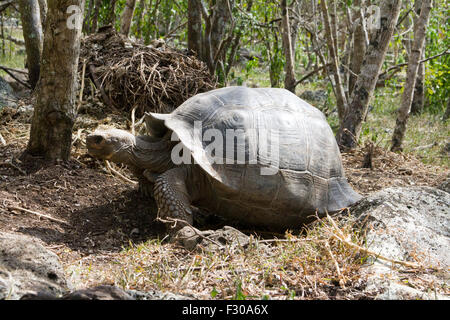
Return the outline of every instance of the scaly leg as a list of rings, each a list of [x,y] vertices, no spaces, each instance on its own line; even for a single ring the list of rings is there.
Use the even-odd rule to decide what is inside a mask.
[[[193,222],[193,216],[191,208],[191,198],[186,187],[187,169],[183,167],[170,169],[156,178],[154,191],[154,195],[158,208],[158,219],[164,222],[172,222],[172,233],[186,226],[186,222],[191,226]]]

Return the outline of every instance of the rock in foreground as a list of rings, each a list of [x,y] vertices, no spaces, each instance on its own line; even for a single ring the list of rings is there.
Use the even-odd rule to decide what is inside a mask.
[[[410,187],[406,188],[387,188],[364,199],[353,209],[353,213],[365,226],[367,246],[370,250],[391,259],[414,262],[428,268],[443,270],[442,272],[422,274],[421,281],[431,283],[438,287],[445,284],[447,271],[450,265],[450,194],[431,187]],[[377,291],[377,299],[435,299],[446,298],[434,292],[428,293],[425,285],[406,285],[395,268],[380,259],[364,268],[364,273],[368,275],[367,291]]]

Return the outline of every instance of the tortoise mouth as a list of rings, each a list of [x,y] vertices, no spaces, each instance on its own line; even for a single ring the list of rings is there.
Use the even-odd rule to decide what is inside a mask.
[[[86,149],[88,149],[88,154],[93,157],[105,160],[110,160],[113,154],[111,153],[106,153],[104,149],[103,151],[102,148],[98,146],[90,146]]]

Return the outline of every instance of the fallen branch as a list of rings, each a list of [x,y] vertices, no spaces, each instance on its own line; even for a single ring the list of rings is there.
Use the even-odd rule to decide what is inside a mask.
[[[15,206],[8,206],[7,208],[12,210],[16,210],[32,214],[37,216],[41,218],[43,218],[56,222],[64,224],[70,226],[70,224],[65,221],[58,219],[52,217],[38,212],[23,208]]]
[[[21,69],[14,68],[3,66],[1,66],[1,67],[10,71],[26,75],[28,75],[28,72]]]
[[[118,176],[118,177],[126,182],[133,184],[138,184],[138,182],[132,180],[126,177],[119,172],[112,168],[112,167],[108,160],[105,160],[105,162],[106,166],[111,173]]]
[[[15,44],[23,46],[25,46],[25,42],[23,40],[15,38],[10,35],[8,35],[6,39],[14,43]]]
[[[301,83],[309,78],[313,75],[327,67],[331,65],[331,63],[328,63],[328,64],[320,66],[321,67],[316,68],[308,73],[300,79],[296,81],[294,85],[297,86]]]
[[[4,71],[9,75],[15,80],[22,85],[29,89],[31,89],[31,86],[28,84],[19,79],[11,72],[10,68],[5,67],[1,66],[0,65],[0,69]]]
[[[431,148],[438,145],[437,141],[436,143],[435,141],[434,143],[426,145],[414,147],[412,150],[417,151],[426,149]]]

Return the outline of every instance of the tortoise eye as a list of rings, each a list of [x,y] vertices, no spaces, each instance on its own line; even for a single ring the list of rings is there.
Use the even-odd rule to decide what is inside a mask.
[[[101,136],[97,136],[94,138],[94,142],[97,144],[99,144],[105,139]]]
[[[99,135],[94,135],[96,136],[90,136],[89,139],[91,143],[96,144],[100,144],[104,139],[103,137]]]

